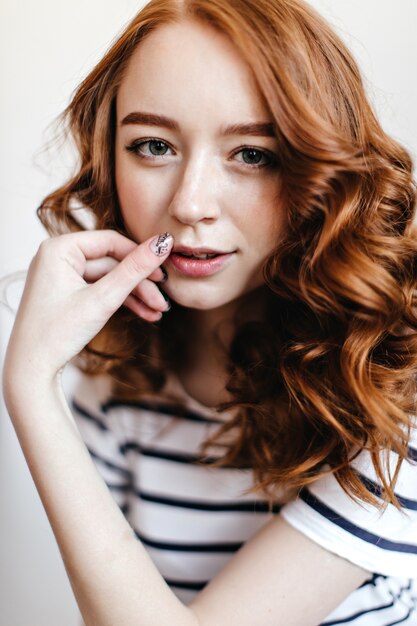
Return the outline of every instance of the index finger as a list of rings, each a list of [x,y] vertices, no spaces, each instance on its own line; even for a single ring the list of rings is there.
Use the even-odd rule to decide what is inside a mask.
[[[137,248],[138,244],[115,230],[104,229],[102,230],[92,230],[82,231],[75,233],[77,246],[87,260],[101,258],[99,257],[110,256],[120,261],[126,257],[132,251]],[[61,235],[60,239],[70,238],[74,237],[74,233],[70,233]]]
[[[137,246],[129,253],[125,257],[116,267],[91,286],[100,302],[105,303],[108,308],[114,311],[121,306],[124,301],[134,288],[164,262],[171,251],[174,241],[172,235],[168,233],[164,233],[148,239],[141,244]],[[101,248],[100,253],[108,253]]]

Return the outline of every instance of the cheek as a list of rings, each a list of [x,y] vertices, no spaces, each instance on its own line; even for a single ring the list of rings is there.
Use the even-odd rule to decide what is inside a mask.
[[[275,177],[270,180],[263,180],[262,183],[254,186],[251,193],[246,195],[246,201],[241,208],[245,208],[239,216],[241,227],[251,239],[254,251],[263,251],[267,254],[275,247],[284,234],[286,227],[286,213],[281,201],[280,186]]]
[[[138,170],[132,171],[120,168],[116,172],[116,186],[119,203],[122,215],[126,228],[138,239],[143,239],[154,233],[155,229],[162,216],[162,208],[164,205],[164,199],[161,186],[156,185],[149,176],[141,172],[139,176]]]
[[[283,204],[281,189],[281,182],[276,180],[276,177],[273,183],[272,181],[269,190],[268,197],[265,197],[265,210],[263,220],[263,227],[267,235],[266,239],[270,242],[270,248],[275,246],[285,233],[287,225],[287,217],[285,208]]]

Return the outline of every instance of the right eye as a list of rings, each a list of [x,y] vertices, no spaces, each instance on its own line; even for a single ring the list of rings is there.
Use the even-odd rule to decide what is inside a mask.
[[[170,146],[165,142],[159,139],[147,139],[145,140],[136,140],[126,147],[126,150],[133,153],[139,157],[145,159],[152,159],[165,156],[167,154],[167,150],[171,150]]]

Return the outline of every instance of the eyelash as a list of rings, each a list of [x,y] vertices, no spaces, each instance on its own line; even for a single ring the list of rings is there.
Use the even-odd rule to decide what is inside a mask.
[[[269,160],[267,163],[259,164],[251,164],[240,162],[243,166],[251,169],[272,168],[277,165],[277,159],[270,153],[261,149],[248,146],[243,146],[234,152],[233,156],[247,150],[251,150],[260,154]],[[169,148],[172,149],[165,141],[155,138],[146,139],[132,142],[130,145],[126,146],[126,150],[134,154],[141,159],[148,159],[152,160],[165,157],[165,155],[145,155],[141,153],[139,149],[143,146],[152,142],[155,142],[163,144]]]

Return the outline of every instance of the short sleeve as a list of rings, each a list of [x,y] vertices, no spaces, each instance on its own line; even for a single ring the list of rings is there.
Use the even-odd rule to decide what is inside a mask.
[[[132,486],[132,475],[125,456],[120,449],[120,430],[117,420],[117,416],[113,416],[103,411],[103,407],[110,394],[110,387],[109,380],[104,376],[88,376],[81,373],[77,378],[77,382],[73,391],[68,399],[71,411],[84,442],[98,471],[110,490],[113,497],[124,513],[127,513],[129,496]]]
[[[415,440],[410,442],[409,458],[402,463],[395,491],[401,506],[401,510],[390,504],[382,511],[371,505],[354,501],[346,494],[332,474],[325,475],[300,493],[297,499],[285,505],[281,510],[281,514],[288,523],[325,549],[342,557],[371,572],[389,576],[417,578],[417,446]],[[382,488],[375,473],[369,453],[364,451],[352,463],[365,487],[381,500]],[[393,452],[389,460],[394,470],[397,457]]]

